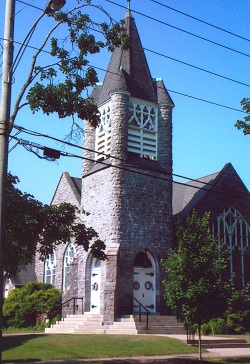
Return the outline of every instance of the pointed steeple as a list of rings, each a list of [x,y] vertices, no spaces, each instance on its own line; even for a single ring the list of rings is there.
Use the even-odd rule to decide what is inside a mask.
[[[102,86],[95,89],[91,96],[94,98],[98,106],[106,102],[112,93],[122,91],[130,93],[132,97],[156,103],[157,101],[157,95],[148,65],[134,19],[131,14],[130,7],[129,5],[126,14],[124,27],[127,29],[127,33],[130,38],[130,46],[128,50],[122,50],[120,47],[115,49],[112,55]]]

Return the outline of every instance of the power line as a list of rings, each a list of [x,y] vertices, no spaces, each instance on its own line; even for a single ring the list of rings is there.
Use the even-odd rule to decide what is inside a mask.
[[[200,183],[204,185],[203,187],[199,187],[195,185],[190,184],[172,180],[172,178],[162,177],[150,174],[142,171],[142,167],[138,165],[132,165],[127,167],[125,166],[120,166],[109,163],[103,161],[95,160],[94,159],[81,156],[75,154],[58,151],[54,149],[51,149],[55,152],[59,152],[61,156],[70,157],[76,158],[93,162],[97,164],[104,165],[104,169],[112,167],[121,170],[130,172],[149,177],[155,179],[173,183],[192,188],[199,190],[208,191],[224,196],[235,196],[235,195],[239,198],[250,199],[249,194],[227,189],[226,192],[224,188],[223,191],[224,192],[218,191],[223,189],[219,186],[213,185],[212,184],[193,179],[192,181]],[[19,141],[21,145],[25,147],[26,150],[33,153],[40,158],[45,158],[51,160],[55,160],[53,159],[42,157],[37,153],[31,149],[33,145],[37,149],[45,150],[45,148],[50,149],[46,147],[38,144],[23,140],[16,137],[12,138]],[[95,171],[83,176],[85,178],[101,170],[97,170]],[[156,171],[154,172],[161,174],[165,174],[161,171]],[[212,188],[206,188],[207,186],[210,187]],[[213,189],[216,188],[216,190]]]
[[[231,79],[225,76],[220,75],[212,72],[186,63],[167,56],[163,54],[154,51],[147,48],[143,48],[144,50],[155,54],[172,60],[189,66],[203,71],[208,73],[225,79],[245,86],[250,87],[250,85],[242,83],[242,82]],[[242,110],[230,107],[230,106],[225,105],[200,98],[173,90],[168,89],[168,91],[176,94],[202,102],[210,104],[216,106],[224,108],[246,114],[246,112]],[[113,73],[112,74],[118,75],[117,73],[109,71],[100,67],[93,65],[88,65],[90,66],[101,71]],[[29,45],[26,46],[29,48],[31,48],[35,50],[39,50],[40,49]],[[50,54],[50,52],[48,51],[43,50],[43,52]],[[22,44],[19,42],[15,41],[15,43]],[[5,39],[0,37],[0,39],[4,40]],[[132,80],[131,76],[130,79]]]
[[[126,163],[127,161],[118,157],[109,155],[104,153],[100,153],[92,149],[87,148],[47,135],[40,133],[15,125],[14,128],[21,132],[23,132],[33,136],[47,138],[55,141],[60,142],[69,146],[77,148],[81,150],[89,151],[103,156],[107,158],[114,159]],[[182,185],[200,190],[205,190],[210,191],[210,189],[203,189],[207,186],[212,188],[221,189],[221,187],[214,186],[212,183],[200,181],[199,179],[195,179],[177,174],[172,173],[172,176],[198,183],[203,186],[201,187],[177,181],[173,181],[174,183]],[[129,171],[132,170],[129,168],[116,166],[106,162],[69,153],[60,152],[62,156],[67,156],[80,158],[86,160],[109,167],[113,167]],[[146,170],[149,172],[158,173],[164,175],[169,176],[169,173],[161,170],[161,169],[145,167],[137,165],[137,166],[133,165],[132,168],[136,168],[142,170]],[[166,181],[172,181],[171,178],[157,176],[153,176],[150,174],[144,172],[136,171],[136,173],[140,174],[154,178]],[[227,192],[236,193],[240,198],[239,194],[243,198],[250,198],[249,194],[229,189],[227,189]],[[12,138],[16,140],[21,140],[24,142],[21,144],[30,143],[14,136]],[[35,147],[39,149],[45,148],[35,143],[33,143]],[[224,191],[219,194],[225,195]],[[213,192],[219,193],[217,190]]]
[[[160,2],[155,0],[148,0],[150,1],[160,5],[175,12],[179,13],[185,16],[195,20],[209,26],[226,33],[246,41],[250,42],[250,39],[244,37],[240,35],[227,30],[215,25],[205,21],[186,13],[171,7]]]
[[[249,114],[244,111],[244,110],[237,109],[232,107],[217,103],[207,100],[193,96],[173,90],[167,89],[168,92],[170,92],[186,97],[199,101],[210,104],[220,107],[235,111],[246,114]],[[103,68],[92,65],[89,65],[94,68],[102,71],[111,73],[115,75],[118,75],[118,73],[117,73],[103,69]],[[131,78],[129,79],[133,80],[133,78],[129,76],[126,77]]]
[[[144,50],[146,51],[165,58],[169,59],[173,61],[184,65],[198,70],[209,74],[238,84],[248,87],[250,87],[250,84],[247,84],[245,83],[231,78],[214,72],[194,65],[177,59],[166,55],[162,53],[143,47]],[[25,48],[31,48],[35,50],[39,50],[39,48],[34,47],[27,45],[29,44],[24,44]],[[50,52],[48,51],[44,51],[43,49],[43,52],[50,54]],[[14,43],[21,44],[20,42],[16,42]],[[4,39],[0,37],[0,39],[2,39],[3,40]],[[92,67],[96,68],[95,66]]]
[[[171,57],[161,53],[151,50],[147,48],[143,48],[144,50],[157,55],[171,60],[182,64],[188,66],[215,76],[218,77],[219,77],[232,82],[245,86],[250,87],[250,85],[233,79],[219,74],[205,69],[188,63]]]
[[[26,5],[34,8],[42,11],[45,9],[43,9],[33,5],[30,3],[29,3],[19,0],[16,1]]]
[[[216,42],[200,36],[196,34],[190,32],[165,22],[150,16],[137,11],[133,9],[131,9],[132,12],[140,15],[144,17],[152,20],[159,23],[172,28],[179,31],[197,38],[212,44],[223,48],[236,53],[250,58],[250,55],[232,48]],[[126,9],[126,7],[116,3],[114,1],[110,0],[105,0],[105,1],[113,4],[122,8]]]

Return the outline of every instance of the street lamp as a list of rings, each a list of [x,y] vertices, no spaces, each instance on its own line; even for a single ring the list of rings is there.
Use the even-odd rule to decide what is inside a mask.
[[[67,0],[49,0],[46,5],[44,12],[47,14],[50,14],[55,12],[59,10],[65,5],[66,1]]]
[[[6,195],[7,174],[8,166],[8,150],[10,126],[9,122],[10,116],[11,102],[12,80],[13,58],[14,48],[13,44],[14,32],[15,6],[16,0],[6,0],[4,36],[3,52],[2,75],[1,99],[0,108],[0,363],[2,363],[2,329],[3,317],[2,313],[3,303],[3,276],[4,272],[3,263],[3,248],[5,229],[5,217]],[[65,4],[67,0],[49,0],[47,3],[42,15],[45,14],[51,14],[61,9]],[[40,16],[38,20],[39,21],[42,16]]]

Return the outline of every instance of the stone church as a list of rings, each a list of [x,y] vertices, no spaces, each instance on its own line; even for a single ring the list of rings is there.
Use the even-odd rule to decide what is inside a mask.
[[[161,78],[152,78],[135,23],[130,10],[126,10],[125,25],[131,40],[131,49],[124,51],[117,47],[112,54],[103,83],[96,85],[91,96],[98,106],[101,117],[100,125],[95,129],[86,122],[84,126],[84,152],[81,178],[71,177],[66,171],[61,177],[51,203],[69,202],[90,213],[79,217],[88,225],[94,228],[106,245],[107,260],[101,262],[70,241],[67,246],[61,246],[44,262],[36,261],[34,274],[36,280],[51,283],[63,291],[63,301],[69,300],[73,297],[82,297],[82,312],[102,314],[102,324],[113,324],[116,318],[125,313],[132,314],[147,310],[150,314],[165,315],[169,313],[164,301],[162,281],[165,277],[160,260],[165,258],[168,250],[173,247],[173,224],[178,219],[183,219],[194,209],[201,213],[211,211],[212,228],[214,233],[230,253],[230,261],[229,272],[237,271],[243,285],[250,280],[249,252],[250,222],[249,192],[231,164],[227,164],[220,172],[186,183],[172,183],[172,111],[174,104]]]
[[[162,313],[166,311],[163,295],[162,281],[164,277],[160,262],[166,255],[167,251],[172,245],[172,109],[174,105],[161,79],[152,79],[134,20],[128,9],[124,23],[131,40],[131,47],[126,52],[117,47],[113,52],[103,83],[95,87],[91,96],[99,107],[101,118],[100,126],[95,129],[86,122],[84,128],[84,153],[81,179],[71,178],[66,172],[62,176],[52,201],[55,204],[65,201],[75,204],[91,214],[82,217],[88,226],[92,226],[98,232],[101,239],[105,242],[108,259],[104,263],[75,247],[72,241],[66,249],[63,245],[46,264],[45,271],[42,263],[36,265],[37,280],[51,281],[57,288],[62,288],[65,296],[84,296],[84,310],[104,314],[103,322],[113,322],[115,317],[125,311],[139,310],[141,304],[152,313]],[[65,261],[73,262],[66,268]]]

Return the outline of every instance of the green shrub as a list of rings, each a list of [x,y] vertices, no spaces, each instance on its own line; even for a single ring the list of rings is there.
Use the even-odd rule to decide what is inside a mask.
[[[52,309],[55,315],[59,313],[61,300],[61,292],[49,284],[33,282],[28,282],[24,287],[15,289],[9,293],[8,297],[5,299],[3,307],[3,314],[8,326],[19,327],[17,328],[39,325],[43,323],[43,315],[49,313]]]

